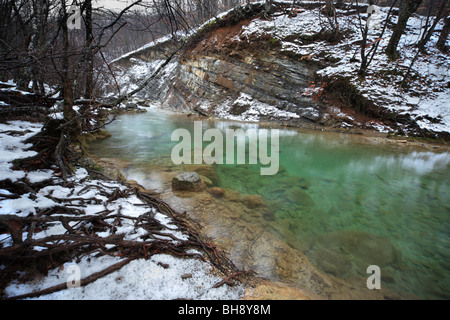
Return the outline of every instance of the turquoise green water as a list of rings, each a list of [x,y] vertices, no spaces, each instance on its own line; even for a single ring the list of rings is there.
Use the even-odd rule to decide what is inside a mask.
[[[218,171],[222,187],[234,189],[244,194],[257,194],[263,196],[274,213],[274,232],[292,246],[302,250],[312,262],[325,272],[344,279],[357,275],[367,278],[366,269],[369,265],[380,265],[382,284],[398,292],[406,292],[425,299],[450,299],[450,273],[447,268],[450,261],[450,154],[446,152],[436,152],[409,146],[366,141],[357,136],[316,132],[300,132],[291,130],[280,130],[280,170],[276,176],[260,176],[259,165],[218,165]],[[102,157],[121,158],[131,161],[135,170],[152,164],[171,165],[170,152],[177,143],[170,140],[174,129],[185,128],[192,132],[193,120],[187,117],[158,111],[150,111],[145,114],[120,116],[119,120],[106,127],[113,137],[92,144],[90,152]],[[210,122],[203,121],[204,131],[208,128],[259,128],[253,124],[248,125],[222,121]]]

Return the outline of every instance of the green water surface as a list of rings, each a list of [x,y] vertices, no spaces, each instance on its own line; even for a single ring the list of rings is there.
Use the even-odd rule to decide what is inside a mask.
[[[314,264],[327,273],[344,279],[355,274],[367,277],[366,268],[370,265],[380,265],[383,284],[396,291],[411,294],[424,299],[450,299],[450,274],[448,266],[450,262],[450,153],[446,152],[397,144],[372,141],[352,135],[317,132],[303,132],[292,129],[280,129],[280,171],[274,176],[260,176],[260,165],[217,165],[222,187],[236,190],[244,194],[257,194],[263,196],[275,215],[272,224],[279,226],[273,230],[292,246],[302,250]],[[174,129],[185,128],[193,132],[193,120],[187,116],[151,109],[146,114],[124,115],[107,127],[113,137],[92,143],[89,152],[102,157],[120,158],[131,161],[135,171],[151,164],[170,164],[171,149],[178,143],[170,141]],[[230,128],[261,129],[259,125],[220,121],[203,121],[203,129],[217,128],[223,131]]]

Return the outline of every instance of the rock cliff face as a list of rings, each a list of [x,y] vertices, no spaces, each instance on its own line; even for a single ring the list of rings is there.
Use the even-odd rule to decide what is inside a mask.
[[[319,69],[318,65],[304,61],[297,61],[281,54],[275,50],[270,50],[256,54],[247,50],[242,50],[232,55],[198,51],[194,53],[188,51],[177,57],[171,69],[167,71],[141,93],[139,98],[145,98],[172,108],[197,111],[203,114],[219,116],[231,115],[239,118],[246,119],[244,114],[252,105],[256,105],[258,120],[303,121],[307,123],[323,122],[325,108],[310,97],[305,96],[300,93],[307,89],[315,77],[315,72]],[[173,42],[167,42],[166,49],[161,44],[155,48],[150,48],[123,58],[116,62],[116,68],[123,70],[121,77],[123,87],[132,87],[144,73],[151,74],[163,60],[165,54],[173,48]],[[252,98],[246,103],[240,103],[242,95]],[[140,75],[138,68],[143,71]],[[129,72],[134,69],[138,72]]]
[[[171,66],[139,95],[142,98],[173,108],[189,111],[195,111],[202,114],[238,120],[269,120],[281,122],[301,122],[305,124],[324,123],[327,118],[325,107],[311,97],[302,94],[311,84],[321,66],[317,63],[292,57],[279,51],[280,43],[269,37],[262,37],[243,44],[239,39],[243,26],[249,23],[252,19],[245,19],[235,24],[217,28],[203,35],[203,40],[187,46],[174,60]],[[173,40],[166,40],[148,46],[117,59],[113,64],[119,72],[120,85],[124,91],[131,89],[146,75],[150,75],[177,45]]]
[[[256,100],[260,105],[261,119],[271,118],[271,113],[264,112],[264,105],[273,106],[281,111],[285,111],[280,119],[288,120],[295,119],[302,119],[306,121],[319,122],[323,116],[324,108],[318,103],[309,98],[298,94],[306,88],[313,79],[318,68],[316,65],[294,60],[281,56],[275,51],[269,51],[263,54],[255,55],[247,51],[242,51],[240,55],[226,56],[210,53],[190,55],[181,59],[176,79],[164,102],[172,106],[191,108],[200,112],[220,116],[222,112],[228,111],[230,115],[239,116],[246,112]],[[239,97],[244,96],[252,98],[246,103],[240,103]]]
[[[124,94],[137,88],[141,82],[152,75],[165,60],[174,52],[180,48],[180,43],[168,37],[164,37],[153,42],[135,51],[129,53],[111,62],[110,65],[115,74],[114,80],[108,77],[105,80],[104,90],[106,94],[113,96]],[[154,102],[162,101],[166,95],[171,83],[176,75],[178,61],[175,57],[172,62],[163,69],[145,89],[136,94],[137,98]]]

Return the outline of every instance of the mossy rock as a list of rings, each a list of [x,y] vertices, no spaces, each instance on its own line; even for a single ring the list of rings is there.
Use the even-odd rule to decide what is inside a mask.
[[[88,133],[83,134],[79,136],[79,140],[81,143],[81,145],[85,150],[88,146],[88,144],[94,141],[108,138],[112,136],[108,131],[103,130],[99,130],[99,131]]]

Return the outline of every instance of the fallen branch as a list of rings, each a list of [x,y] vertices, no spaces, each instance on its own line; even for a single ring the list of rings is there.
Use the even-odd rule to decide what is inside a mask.
[[[250,271],[239,271],[232,274],[226,277],[226,278],[219,282],[214,285],[213,288],[218,288],[226,284],[226,285],[233,286],[233,284],[231,281],[242,275],[249,275],[254,274],[256,273],[252,270],[248,270]]]
[[[80,286],[84,286],[97,280],[100,278],[105,276],[120,269],[129,263],[134,260],[134,258],[130,258],[124,260],[105,269],[99,272],[97,272],[85,278],[80,280]],[[68,289],[68,284],[67,282],[57,285],[44,289],[38,291],[7,298],[6,300],[17,300],[21,299],[32,298],[53,293],[59,291],[63,290]]]
[[[168,65],[176,54],[183,48],[184,44],[182,44],[178,49],[171,53],[168,57],[158,68],[153,74],[142,83],[139,87],[135,89],[123,96],[118,98],[117,100],[113,102],[113,104],[118,105],[132,96],[144,89],[161,71],[164,67]]]

